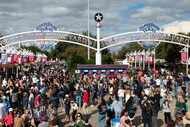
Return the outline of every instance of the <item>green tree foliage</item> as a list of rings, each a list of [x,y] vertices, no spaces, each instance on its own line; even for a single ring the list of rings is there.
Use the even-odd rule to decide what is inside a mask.
[[[156,57],[161,59],[165,59],[168,63],[174,63],[179,62],[180,58],[180,50],[184,47],[176,45],[167,43],[161,43],[156,49]]]
[[[86,64],[86,59],[83,57],[77,54],[73,54],[71,58],[67,60],[68,65],[69,69],[69,70],[74,71],[76,68],[78,63],[79,64]]]
[[[168,63],[179,63],[180,61],[180,50],[185,47],[173,44],[166,43],[162,42],[156,49],[156,57],[161,59],[165,59]],[[178,33],[180,34],[188,36],[190,36],[190,33],[184,34],[186,33]]]
[[[113,58],[112,57],[111,53],[106,53],[108,54],[102,54],[102,64],[113,64],[114,62]]]
[[[62,59],[66,60],[68,64],[70,69],[71,69],[75,68],[77,64],[95,64],[95,53],[97,53],[93,50],[90,50],[90,60],[87,59],[87,48],[80,46],[72,44],[62,42],[58,42],[54,49],[50,52],[50,57],[53,58],[57,58],[62,60]],[[109,50],[107,49],[106,49],[102,51],[102,63],[105,64],[112,64],[113,62],[112,56]],[[88,33],[86,32],[82,32],[84,33],[82,34],[87,36]],[[94,38],[95,38],[95,36],[91,34],[89,35]],[[75,58],[78,57],[79,59]]]
[[[125,59],[126,57],[125,58],[126,53],[133,52],[131,51],[136,51],[143,50],[143,48],[136,42],[132,43],[129,43],[131,44],[127,45],[121,49],[118,53],[116,58],[119,59]]]
[[[22,49],[30,50],[31,51],[35,54],[40,53],[46,54],[48,57],[49,53],[46,51],[44,51],[39,48],[36,46],[31,46],[25,47],[27,46],[21,46]]]

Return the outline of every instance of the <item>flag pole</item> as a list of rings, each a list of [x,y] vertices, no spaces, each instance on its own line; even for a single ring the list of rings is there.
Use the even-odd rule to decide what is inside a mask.
[[[143,70],[145,70],[145,66],[146,54],[144,49],[142,54],[143,66]]]
[[[136,56],[137,54],[135,50],[134,54],[135,64],[135,70],[137,66],[136,63]]]
[[[88,1],[88,46],[89,46],[89,40],[90,42],[89,38],[90,34],[89,32],[90,26],[89,16],[90,18],[89,9],[89,0]],[[88,61],[90,58],[90,48],[88,47]]]
[[[189,47],[188,49],[189,45],[190,44],[187,44],[186,51],[187,55],[186,62],[186,75],[188,75],[188,70],[189,58]]]
[[[156,68],[156,48],[154,48],[154,67],[153,72],[154,70],[154,78],[155,80]]]

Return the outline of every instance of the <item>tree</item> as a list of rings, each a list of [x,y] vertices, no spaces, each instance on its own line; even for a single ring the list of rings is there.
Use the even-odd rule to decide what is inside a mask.
[[[175,63],[179,62],[180,58],[180,51],[183,47],[182,46],[166,43],[161,43],[156,49],[156,57],[161,59],[165,59],[168,63]]]
[[[69,61],[72,57],[73,56],[76,54],[77,54],[84,58],[86,63],[89,64],[94,64],[95,62],[95,53],[97,53],[93,50],[91,50],[90,54],[90,58],[92,59],[88,60],[87,59],[87,48],[85,47],[80,46],[72,44],[65,43],[61,42],[57,42],[59,43],[55,46],[55,49],[51,51],[51,57],[54,58],[65,59],[63,60]],[[107,49],[106,49],[102,51],[102,59],[103,63],[105,63],[109,64],[113,63],[113,61],[110,51]],[[95,36],[90,33],[90,37],[95,38]],[[84,33],[82,34],[87,36],[88,33],[86,32],[82,32]]]
[[[143,50],[143,49],[137,42],[133,42],[135,43],[132,43],[122,48],[118,53],[116,58],[119,59],[125,59],[126,52],[127,53],[134,51]]]
[[[22,50],[23,49],[29,50],[35,54],[40,53],[42,53],[48,56],[50,54],[46,51],[44,51],[39,48],[40,47],[34,46],[21,46]]]
[[[67,60],[69,70],[74,71],[76,68],[78,63],[79,64],[85,64],[86,63],[86,59],[83,57],[77,54],[73,54],[75,55],[72,55],[70,59]]]
[[[165,43],[164,42],[160,44],[156,49],[156,57],[161,59],[165,59],[168,63],[179,63],[180,59],[180,50],[185,47],[173,44]],[[180,34],[188,36],[190,36],[190,33],[184,34],[186,33],[178,33]]]

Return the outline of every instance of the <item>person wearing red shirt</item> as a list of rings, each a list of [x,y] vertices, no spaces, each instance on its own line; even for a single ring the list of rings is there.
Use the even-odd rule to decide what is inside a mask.
[[[83,94],[83,98],[82,96],[83,100],[83,105],[86,106],[88,105],[89,101],[90,95],[87,89],[84,89]]]
[[[6,127],[13,127],[14,123],[13,109],[11,108],[10,107],[8,114],[5,116],[4,121]]]
[[[35,108],[38,108],[39,107],[41,103],[41,98],[39,93],[35,98],[34,100],[34,104]]]

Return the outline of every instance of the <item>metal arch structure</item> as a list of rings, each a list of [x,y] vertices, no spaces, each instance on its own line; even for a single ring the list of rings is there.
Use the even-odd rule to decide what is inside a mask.
[[[96,51],[96,65],[101,65],[101,51],[106,49],[109,48],[122,45],[129,43],[142,41],[150,42],[154,41],[155,42],[162,42],[180,45],[189,48],[190,42],[190,37],[185,35],[173,33],[167,33],[159,31],[153,32],[145,32],[141,31],[129,32],[118,34],[102,38],[101,40],[100,35],[100,28],[98,24],[97,25],[97,35],[96,39],[83,35],[72,32],[62,31],[43,31],[45,32],[37,31],[31,31],[18,33],[0,37],[0,41],[2,46],[0,46],[0,49],[5,49],[12,46],[17,46],[21,44],[26,44],[32,42],[47,41],[60,42],[64,42],[78,45],[86,47],[92,49]],[[88,41],[89,39],[89,43],[88,45]]]
[[[185,35],[173,33],[168,33],[159,31],[157,32],[146,32],[146,33],[142,31],[138,31],[134,32],[130,32],[122,33],[106,37],[105,37],[99,40],[101,41],[103,45],[100,49],[100,51],[104,50],[105,49],[122,45],[129,43],[136,42],[140,42],[138,41],[144,42],[142,41],[151,42],[162,42],[174,44],[179,45],[186,47],[190,47],[189,45],[190,43],[190,37]]]
[[[104,42],[106,46],[103,46],[98,49],[98,48],[96,49],[100,52],[105,49],[121,45],[134,42],[156,42],[160,43],[161,42],[174,44],[186,47],[187,51],[187,58],[189,58],[189,54],[190,42],[190,37],[185,35],[173,33],[169,33],[160,31],[138,31],[136,32],[130,32],[118,34],[106,37],[99,40],[99,41]],[[188,69],[189,64],[190,63],[186,62],[186,73],[188,76]],[[155,63],[154,65],[154,70],[155,68]],[[154,50],[155,52],[155,49]],[[154,58],[155,60],[155,57]]]
[[[48,41],[61,42],[65,42],[82,46],[95,50],[96,50],[96,39],[83,35],[71,32],[63,31],[56,31],[48,32],[50,31],[45,32],[37,31],[26,31],[28,32],[23,32],[9,35],[1,37],[0,40],[2,44],[1,45],[0,49],[4,49],[8,47],[15,46],[21,44],[23,44],[31,42]],[[88,45],[88,38],[90,41],[90,45]]]

